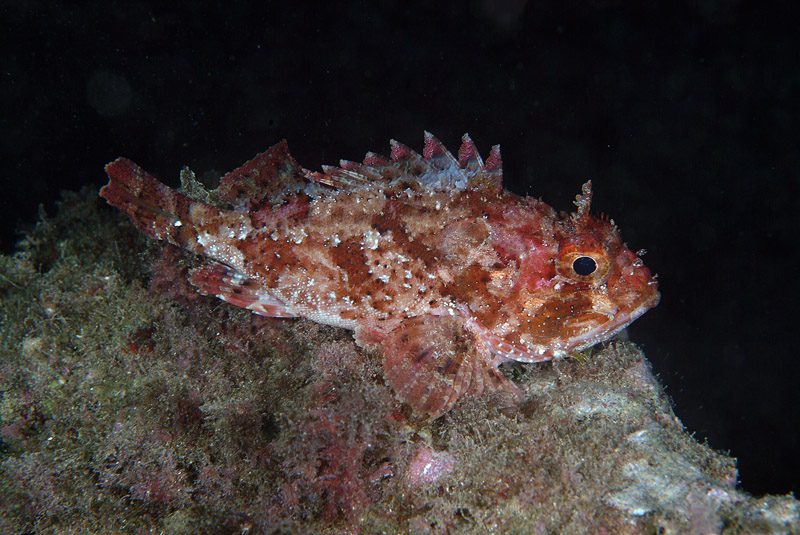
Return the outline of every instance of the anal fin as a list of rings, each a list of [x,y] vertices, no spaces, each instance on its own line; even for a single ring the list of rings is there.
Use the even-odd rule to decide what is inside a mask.
[[[280,318],[293,318],[298,316],[287,309],[285,304],[265,291],[258,283],[235,270],[222,264],[208,264],[190,271],[189,281],[202,294],[219,298],[229,303],[249,310],[262,316]]]

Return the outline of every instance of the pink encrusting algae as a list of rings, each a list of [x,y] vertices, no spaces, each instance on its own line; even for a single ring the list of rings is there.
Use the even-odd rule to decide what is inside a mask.
[[[444,475],[452,472],[456,463],[455,458],[447,452],[441,452],[435,451],[424,445],[419,447],[413,455],[408,468],[408,480],[410,485],[416,485],[432,483],[436,482]]]

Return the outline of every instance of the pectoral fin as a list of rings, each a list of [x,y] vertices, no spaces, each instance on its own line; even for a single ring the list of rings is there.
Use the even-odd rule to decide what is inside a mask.
[[[381,342],[384,359],[384,376],[401,400],[411,405],[415,412],[426,414],[435,419],[447,412],[467,393],[479,395],[486,391],[504,390],[517,394],[519,389],[490,363],[486,355],[481,353],[472,333],[466,329],[461,319],[453,316],[435,316],[429,315],[407,319],[396,328]]]

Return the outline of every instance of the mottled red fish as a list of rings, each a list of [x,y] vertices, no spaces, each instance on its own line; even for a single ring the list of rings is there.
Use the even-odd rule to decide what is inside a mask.
[[[418,412],[438,418],[464,395],[498,390],[518,393],[517,387],[496,368],[502,361],[539,362],[562,357],[608,339],[658,303],[657,282],[638,256],[625,247],[613,222],[590,216],[590,182],[576,198],[576,213],[558,213],[540,200],[516,195],[503,189],[499,146],[493,147],[485,163],[466,134],[456,158],[427,132],[422,156],[392,140],[390,159],[369,152],[362,163],[346,161],[313,173],[296,164],[283,141],[222,178],[218,194],[228,209],[200,202],[165,186],[128,159],[121,158],[105,166],[110,180],[99,194],[127,214],[146,235],[175,244],[214,261],[192,271],[189,280],[199,291],[268,317],[300,317],[353,330],[360,345],[380,345],[384,359],[385,377],[400,398]]]

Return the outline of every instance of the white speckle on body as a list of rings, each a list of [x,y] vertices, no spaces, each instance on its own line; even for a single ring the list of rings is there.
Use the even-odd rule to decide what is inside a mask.
[[[367,248],[373,250],[378,247],[378,241],[380,237],[380,234],[374,230],[368,230],[364,235],[363,245]]]

